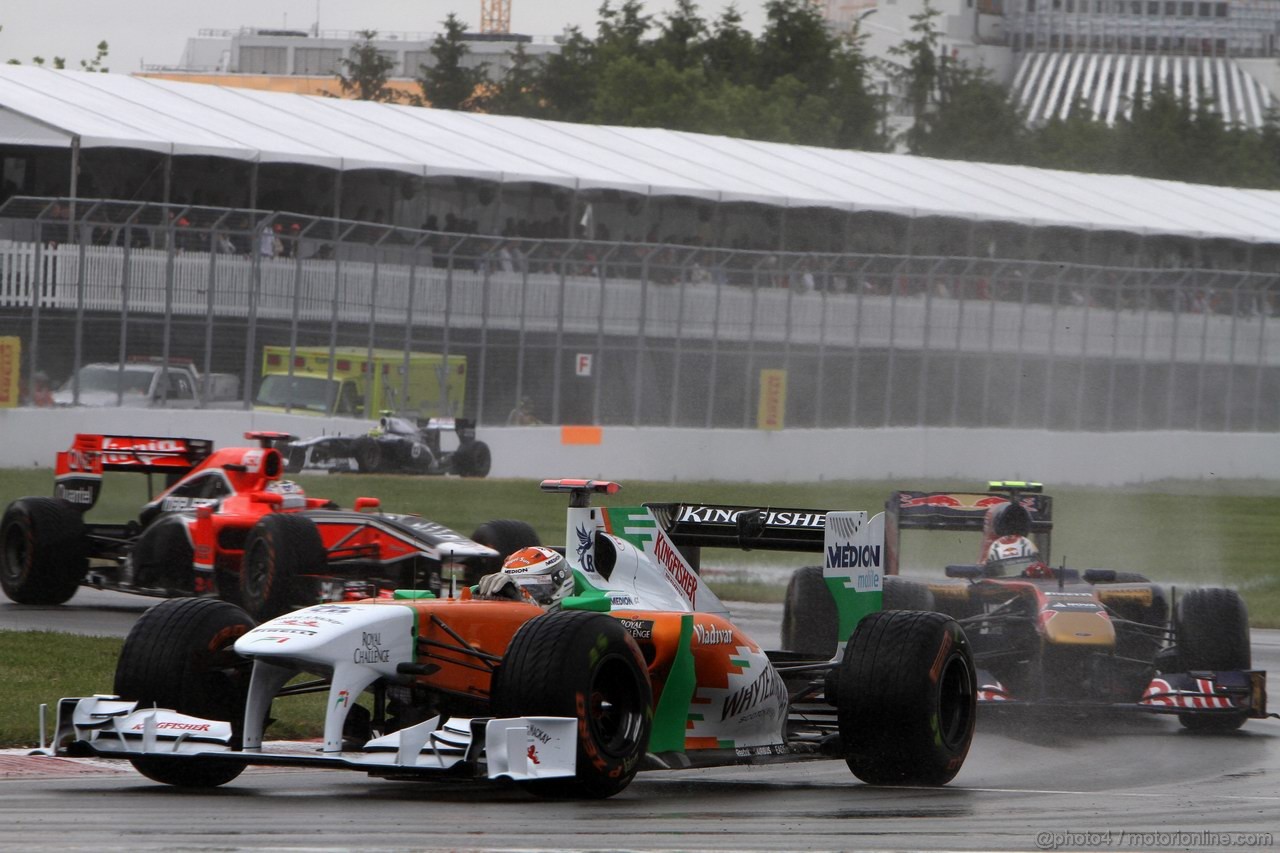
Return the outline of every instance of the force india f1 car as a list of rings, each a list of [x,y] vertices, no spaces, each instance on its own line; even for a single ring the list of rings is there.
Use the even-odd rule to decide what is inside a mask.
[[[80,584],[154,596],[216,595],[240,603],[257,618],[271,617],[306,604],[370,595],[399,588],[439,590],[450,579],[470,582],[500,566],[503,555],[538,542],[536,533],[525,523],[503,519],[484,524],[470,539],[419,516],[373,512],[380,504],[375,498],[357,498],[354,511],[342,510],[327,499],[308,497],[298,485],[281,479],[284,463],[275,445],[293,438],[283,433],[251,432],[245,435],[260,446],[214,449],[211,442],[201,439],[80,434],[70,449],[57,455],[55,497],[25,497],[11,503],[0,522],[0,585],[10,598],[21,604],[60,604],[71,598]],[[84,516],[97,503],[106,472],[132,472],[163,476],[166,488],[144,506],[137,519],[122,524],[89,522]]]
[[[986,493],[896,491],[886,503],[886,601],[908,589],[921,607],[951,614],[965,627],[979,672],[979,703],[988,706],[1112,707],[1175,715],[1191,730],[1231,731],[1249,719],[1267,717],[1265,672],[1252,670],[1248,622],[1244,603],[1233,590],[1205,588],[1180,591],[1171,609],[1166,589],[1135,573],[1104,569],[1050,568],[1052,500],[1038,484],[993,482]],[[946,566],[948,581],[924,582],[898,576],[900,531],[909,530],[982,531],[982,557],[994,541],[1033,540],[1040,554],[1033,566],[1013,576],[1000,576],[984,563]],[[801,602],[802,577],[794,576],[783,625],[800,623],[800,613],[809,613],[806,630],[814,630],[830,607],[819,590],[810,589]],[[829,644],[835,635],[827,615],[825,631]],[[804,639],[798,628],[790,636]]]
[[[858,778],[873,784],[946,784],[961,768],[974,731],[976,682],[965,635],[955,620],[938,613],[879,611],[883,518],[862,512],[834,513],[665,504],[606,508],[590,507],[590,494],[617,492],[616,483],[546,480],[542,490],[570,493],[565,555],[574,579],[573,594],[547,612],[531,602],[474,598],[469,588],[453,600],[406,592],[398,598],[313,606],[259,625],[227,602],[197,599],[167,601],[145,613],[127,639],[116,671],[115,696],[61,700],[53,739],[45,754],[124,758],[153,780],[185,787],[227,783],[250,764],[351,768],[382,777],[507,778],[543,796],[607,797],[623,790],[638,770],[843,758]],[[695,570],[702,545],[822,551],[846,641],[832,660],[762,650],[731,619]],[[264,742],[272,702],[303,690],[327,693],[323,743],[299,746]]]
[[[475,420],[466,419],[432,419],[415,423],[407,418],[383,415],[377,428],[364,435],[341,435],[319,436],[291,442],[283,448],[288,473],[295,473],[305,468],[336,472],[357,471],[364,473],[453,474],[464,477],[486,477],[491,468],[491,451],[486,442],[476,440]],[[444,449],[442,441],[447,432],[456,434],[458,443],[453,450]]]

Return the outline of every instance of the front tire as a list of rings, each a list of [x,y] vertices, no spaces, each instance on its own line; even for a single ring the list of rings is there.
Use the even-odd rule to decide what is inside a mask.
[[[244,609],[257,620],[265,620],[313,603],[315,597],[303,575],[322,572],[327,565],[327,553],[315,523],[305,516],[286,513],[272,513],[262,517],[248,535],[240,570],[240,594]]]
[[[489,446],[483,441],[470,441],[460,446],[454,455],[453,464],[454,471],[462,477],[471,478],[484,478],[489,474],[491,467],[491,452]]]
[[[136,622],[125,640],[116,668],[114,692],[125,699],[137,701],[141,708],[152,705],[207,719],[230,721],[237,739],[241,734],[251,671],[251,662],[234,652],[234,641],[257,624],[240,608],[218,599],[169,599],[147,610]],[[195,788],[216,787],[237,778],[244,765],[215,759],[147,757],[130,759],[135,768],[146,777],[163,784]]]
[[[870,785],[944,785],[958,773],[970,748],[976,720],[976,673],[965,633],[955,620],[942,614],[910,611],[882,611],[868,615],[860,622],[846,646],[837,671],[836,695],[837,715],[844,757],[853,774]]]
[[[26,497],[13,502],[0,520],[0,587],[15,603],[35,605],[56,605],[64,603],[74,595],[87,570],[87,540],[82,516],[75,506],[64,500],[41,497]]]
[[[541,796],[597,799],[610,797],[624,789],[633,778],[644,755],[652,723],[652,692],[641,651],[619,622],[604,614],[581,611],[559,611],[536,617],[519,628],[494,676],[492,687],[492,712],[497,718],[542,715],[578,718],[576,776],[524,783],[531,792]]]
[[[363,437],[356,441],[353,453],[359,473],[377,473],[383,468],[383,453],[381,445],[375,439],[368,437]]]
[[[1243,671],[1251,668],[1251,649],[1246,605],[1234,590],[1215,588],[1190,590],[1178,599],[1174,621],[1175,637],[1181,669],[1185,671]],[[1179,714],[1179,722],[1191,731],[1222,732],[1237,730],[1248,719],[1247,712],[1214,714]]]

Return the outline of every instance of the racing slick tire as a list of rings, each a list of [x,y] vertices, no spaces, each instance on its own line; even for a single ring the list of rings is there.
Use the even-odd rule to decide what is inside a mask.
[[[247,536],[240,572],[240,594],[244,609],[256,619],[265,620],[316,602],[302,575],[321,572],[327,564],[327,553],[315,523],[309,517],[288,513],[272,513],[262,517]]]
[[[529,792],[546,797],[597,799],[610,797],[624,789],[634,777],[644,756],[652,724],[652,691],[641,650],[619,621],[604,614],[582,611],[556,611],[534,618],[519,627],[495,673],[492,688],[492,713],[500,718],[539,715],[578,718],[576,773],[573,777],[524,782]]]
[[[453,471],[464,478],[485,478],[491,470],[491,452],[489,447],[484,441],[470,441],[463,444],[458,448],[453,457]]]
[[[837,646],[838,618],[836,603],[824,580],[822,566],[805,566],[793,572],[786,589],[781,627],[781,646],[785,650],[801,653],[816,659],[829,660],[834,654]]]
[[[82,515],[71,502],[55,498],[25,497],[11,503],[0,521],[0,587],[15,603],[37,605],[55,605],[64,603],[74,595],[88,568],[87,541]]]
[[[871,785],[943,785],[951,780],[961,768],[973,738],[976,716],[976,674],[965,632],[955,620],[942,614],[911,611],[880,611],[866,616],[855,629],[837,669],[834,690],[839,730],[844,757],[854,776]]]
[[[356,441],[352,452],[359,472],[364,473],[375,473],[381,471],[383,464],[383,454],[381,446],[375,439],[368,437],[362,437]]]
[[[523,548],[542,544],[535,529],[525,521],[511,519],[494,519],[482,523],[474,532],[471,537],[474,542],[497,550],[502,560]]]
[[[923,582],[894,575],[886,575],[883,579],[883,599],[882,609],[891,611],[904,610],[931,611],[936,610],[933,592]]]
[[[137,586],[165,588],[174,596],[191,596],[194,592],[194,552],[186,526],[186,521],[178,516],[159,520],[148,527],[141,535],[131,555],[134,568],[133,580]]]
[[[1243,671],[1251,668],[1251,650],[1246,605],[1234,590],[1218,588],[1191,589],[1178,599],[1174,619],[1174,634],[1181,668],[1185,671]],[[1248,719],[1247,712],[1215,714],[1179,714],[1179,722],[1191,731],[1222,732],[1238,729]]]
[[[122,698],[139,702],[141,707],[156,706],[207,719],[230,721],[237,741],[243,733],[243,718],[249,685],[252,663],[234,652],[233,642],[257,623],[239,607],[217,599],[178,598],[166,600],[144,612],[128,634],[118,660],[113,690]],[[193,788],[216,787],[235,779],[244,769],[242,764],[204,758],[141,757],[129,760],[145,777],[164,784]]]

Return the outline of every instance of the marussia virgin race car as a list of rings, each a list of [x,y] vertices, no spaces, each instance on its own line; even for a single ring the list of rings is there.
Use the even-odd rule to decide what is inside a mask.
[[[55,497],[25,497],[11,503],[0,522],[0,585],[8,597],[21,604],[61,604],[82,584],[153,596],[217,595],[240,603],[258,619],[278,615],[301,605],[375,594],[400,588],[440,590],[447,581],[475,579],[498,568],[507,553],[538,542],[536,533],[524,522],[501,520],[485,523],[471,539],[418,516],[375,512],[377,498],[357,498],[354,510],[342,510],[327,499],[308,497],[298,485],[281,479],[284,463],[275,445],[293,438],[283,433],[246,432],[259,446],[214,449],[211,442],[201,439],[82,434],[57,457]],[[105,472],[133,472],[163,476],[166,487],[143,507],[137,519],[122,523],[89,522],[84,516],[98,501]]]
[[[883,518],[862,512],[824,513],[665,504],[606,508],[590,507],[590,494],[617,492],[613,482],[544,481],[543,490],[570,494],[564,558],[572,572],[572,594],[547,610],[527,600],[485,600],[466,587],[456,599],[404,591],[396,598],[316,605],[260,624],[228,602],[200,599],[169,600],[144,613],[123,645],[112,696],[60,700],[53,739],[43,754],[125,758],[150,779],[183,787],[225,784],[251,764],[350,768],[381,777],[505,778],[546,796],[608,797],[624,789],[638,770],[843,758],[858,778],[873,784],[942,785],[955,777],[967,755],[974,727],[976,680],[966,638],[956,621],[939,613],[879,611]],[[703,545],[822,551],[846,641],[832,660],[765,651],[736,626],[694,568]],[[327,693],[323,744],[317,748],[264,741],[273,701],[303,691]]]
[[[377,428],[364,435],[342,435],[320,436],[290,442],[281,448],[286,460],[286,470],[291,473],[307,469],[329,470],[333,472],[356,471],[365,473],[452,474],[465,477],[486,477],[492,464],[489,445],[476,439],[475,421],[467,419],[432,419],[415,423],[407,418],[383,415]],[[443,449],[442,438],[449,433],[456,434],[458,443],[454,449]]]
[[[1266,718],[1266,672],[1252,670],[1246,606],[1235,591],[1211,588],[1180,590],[1172,608],[1165,589],[1138,574],[1108,569],[1077,570],[1049,565],[1053,501],[1038,484],[993,482],[986,493],[896,491],[886,503],[886,600],[890,589],[910,589],[924,607],[953,615],[968,633],[979,672],[979,703],[992,706],[1112,707],[1175,715],[1191,730],[1233,731],[1250,718]],[[901,530],[982,531],[979,563],[946,566],[947,581],[924,582],[897,576]],[[799,596],[788,598],[787,624],[804,624],[807,630],[822,630],[830,644],[835,637],[830,618],[818,629],[830,607],[819,590],[809,590],[802,603]],[[1000,574],[985,558],[994,542],[1018,542],[1033,539],[1039,553],[1029,567],[1013,576]],[[791,585],[797,589],[802,579],[798,573]],[[791,635],[805,639],[798,628]]]

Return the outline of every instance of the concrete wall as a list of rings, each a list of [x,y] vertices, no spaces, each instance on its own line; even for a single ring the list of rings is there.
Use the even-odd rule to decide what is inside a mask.
[[[993,478],[1032,479],[1054,484],[1105,486],[1165,479],[1280,479],[1280,435],[1272,433],[1088,433],[983,429],[855,429],[763,431],[607,427],[600,430],[598,445],[567,444],[561,427],[485,428],[479,436],[493,448],[493,477],[535,478],[574,477],[632,480],[791,482],[830,480],[895,480],[909,487],[943,479],[982,480]],[[239,411],[206,411],[0,409],[0,468],[52,467],[56,452],[68,448],[76,431],[210,438],[219,446],[242,443],[245,430],[279,430],[307,436],[327,432],[359,433],[368,429],[369,423]]]

